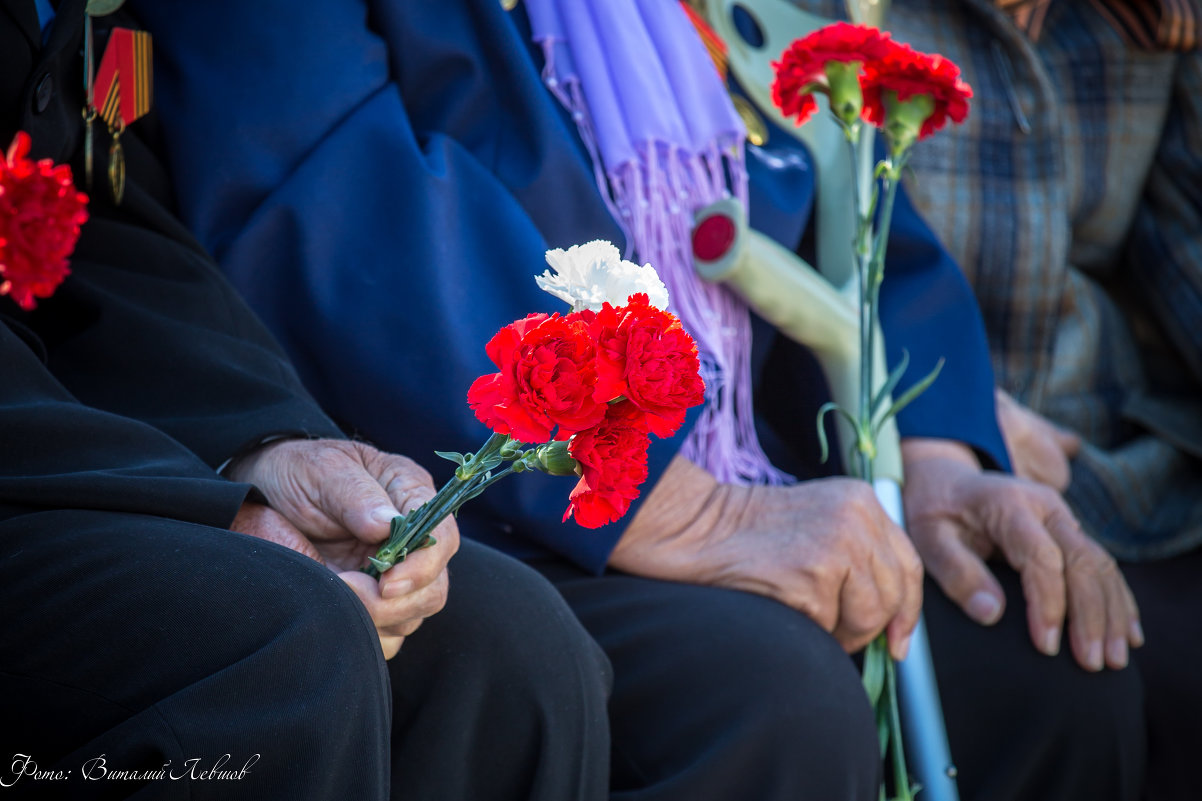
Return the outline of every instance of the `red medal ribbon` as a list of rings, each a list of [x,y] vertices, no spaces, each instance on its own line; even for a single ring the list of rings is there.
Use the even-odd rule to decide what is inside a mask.
[[[93,90],[92,108],[112,127],[119,128],[130,124],[148,112],[151,106],[153,82],[152,75],[152,42],[150,33],[123,28],[113,28],[96,75]]]

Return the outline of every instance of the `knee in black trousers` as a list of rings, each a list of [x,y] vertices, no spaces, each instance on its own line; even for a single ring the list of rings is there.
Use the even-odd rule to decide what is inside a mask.
[[[608,660],[548,581],[523,564],[467,539],[450,565],[450,591],[446,608],[405,641],[398,656],[389,662],[396,713],[393,729],[393,799],[408,801],[510,801],[600,801],[608,796],[609,738],[606,704],[611,678]]]
[[[1049,657],[1036,651],[1029,637],[1021,586],[1015,572],[999,565],[994,569],[1008,596],[1003,619],[988,629],[970,620],[928,579],[924,606],[952,753],[957,769],[961,801],[1135,801],[1139,798],[1145,767],[1144,694],[1137,666],[1089,674],[1075,662],[1065,639],[1058,657]]]
[[[339,578],[310,559],[248,537],[167,519],[115,513],[66,511],[23,516],[0,523],[0,592],[6,619],[0,645],[0,719],[4,719],[0,771],[11,784],[13,755],[26,754],[42,768],[71,771],[63,784],[21,777],[10,797],[117,798],[141,791],[154,798],[384,798],[386,789],[389,706],[387,678],[375,633],[360,602]],[[246,771],[239,780],[195,779],[219,763],[221,771]],[[119,771],[152,771],[147,780],[112,778]]]
[[[613,798],[628,801],[754,801],[810,799],[864,801],[878,797],[880,763],[872,715],[855,666],[834,640],[807,617],[772,600],[741,592],[645,579],[614,573],[594,578],[559,562],[537,564],[549,576],[612,661],[614,673],[611,721],[613,744]]]

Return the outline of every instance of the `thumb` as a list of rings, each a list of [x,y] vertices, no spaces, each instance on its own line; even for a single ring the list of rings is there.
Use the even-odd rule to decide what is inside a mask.
[[[351,466],[336,480],[324,485],[319,503],[324,513],[331,519],[356,538],[366,543],[378,543],[388,538],[392,519],[400,514],[384,489],[374,477],[361,467]]]
[[[960,538],[956,525],[944,520],[928,526],[932,530],[924,535],[920,526],[912,526],[912,537],[917,533],[916,541],[925,543],[919,549],[926,571],[950,599],[960,606],[967,616],[981,625],[993,625],[1001,618],[1005,607],[1005,595],[1000,585],[981,558]]]

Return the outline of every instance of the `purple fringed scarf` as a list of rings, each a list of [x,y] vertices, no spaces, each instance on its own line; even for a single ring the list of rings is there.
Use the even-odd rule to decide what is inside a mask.
[[[708,400],[681,453],[726,483],[777,484],[790,480],[768,462],[754,431],[750,367],[750,320],[747,306],[726,288],[700,280],[693,268],[691,237],[694,211],[729,194],[727,176],[736,196],[746,207],[746,175],[743,159],[744,129],[693,25],[676,0],[526,0],[535,41],[542,46],[546,59],[543,77],[548,88],[571,113],[592,158],[599,188],[639,260],[651,263],[669,289],[671,308],[698,343]]]

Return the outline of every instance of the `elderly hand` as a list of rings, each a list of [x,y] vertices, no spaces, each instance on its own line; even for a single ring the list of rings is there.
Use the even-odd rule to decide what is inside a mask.
[[[245,503],[232,529],[281,544],[324,563],[334,569],[363,602],[377,628],[385,658],[395,656],[405,638],[445,605],[448,585],[447,564],[458,548],[459,538],[454,521],[448,518],[434,532],[438,544],[414,553],[377,580],[357,571],[387,537],[393,516],[414,509],[435,493],[427,471],[403,456],[383,453],[363,443],[335,440],[287,440],[270,443],[234,464],[229,474],[233,480],[254,484],[265,496],[271,508]]]
[[[1071,480],[1070,460],[1080,451],[1081,441],[1079,436],[1058,426],[1015,400],[999,387],[996,392],[998,421],[1017,476],[1052,487],[1061,493],[1068,487]]]
[[[904,533],[890,520],[866,482],[843,478],[816,480],[786,487],[740,487],[718,483],[710,473],[677,455],[626,530],[610,557],[609,565],[634,575],[738,589],[771,597],[809,616],[837,639],[849,653],[861,649],[884,629],[895,659],[904,657],[921,608],[922,574],[920,561]]]
[[[959,604],[968,616],[985,626],[996,622],[1004,612],[1005,594],[984,561],[998,553],[1021,575],[1031,639],[1039,650],[1052,656],[1058,652],[1067,615],[1071,647],[1077,662],[1088,670],[1119,669],[1128,663],[1128,646],[1137,647],[1144,642],[1136,603],[1113,558],[1084,533],[1060,495],[1046,486],[999,473],[983,471],[971,449],[957,442],[913,438],[902,441],[906,480],[903,493],[908,529],[929,573],[952,600]]]

